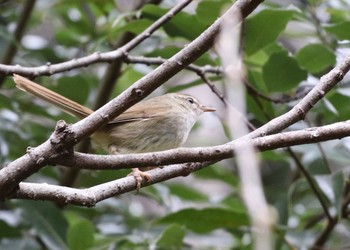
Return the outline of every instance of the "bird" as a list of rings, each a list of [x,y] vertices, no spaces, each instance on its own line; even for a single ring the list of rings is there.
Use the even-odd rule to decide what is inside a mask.
[[[101,148],[111,154],[119,154],[140,153],[161,151],[176,148],[182,146],[187,139],[192,128],[200,115],[205,112],[214,112],[215,109],[201,104],[199,100],[191,95],[178,93],[168,93],[163,95],[157,96],[140,102],[134,105],[118,116],[112,119],[104,126],[92,134],[91,138],[95,147]],[[94,111],[82,105],[15,73],[13,77],[17,88],[18,88],[56,106],[62,110],[80,119],[82,119],[93,113]],[[143,177],[148,181],[152,178],[146,171],[155,167],[149,168],[132,168],[132,174],[136,181],[137,192],[141,187]]]

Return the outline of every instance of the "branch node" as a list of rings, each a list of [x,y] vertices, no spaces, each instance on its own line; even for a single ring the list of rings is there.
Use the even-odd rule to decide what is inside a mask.
[[[186,163],[184,169],[183,167],[183,171],[182,176],[185,177],[192,173],[196,168],[196,164],[197,164],[199,163],[194,163],[194,162],[192,163]]]
[[[102,120],[107,121],[111,120],[110,119],[109,117],[111,117],[107,114],[101,114],[98,116],[100,116]]]
[[[33,147],[29,146],[28,146],[26,150],[26,153],[30,154],[34,149]]]
[[[307,113],[303,108],[298,107],[297,109],[298,117],[301,119],[299,120],[304,120],[305,117]],[[313,106],[310,102],[310,106],[312,107]]]
[[[97,59],[100,59],[101,57],[101,52],[100,51],[96,51],[94,54],[96,55]]]
[[[336,77],[338,81],[342,80],[344,76],[344,72],[338,69],[335,71],[335,77]]]
[[[55,151],[56,152],[60,154],[68,154],[73,152],[72,147],[76,141],[76,137],[74,132],[70,129],[70,127],[65,121],[61,120],[59,121],[58,121],[54,132],[51,136],[50,138],[50,142]],[[69,142],[66,148],[62,142]]]
[[[140,97],[144,94],[144,91],[139,88],[134,88],[132,91],[133,93]]]
[[[66,128],[67,130],[68,125],[64,120],[59,120],[56,125],[55,129],[55,133],[62,133]]]

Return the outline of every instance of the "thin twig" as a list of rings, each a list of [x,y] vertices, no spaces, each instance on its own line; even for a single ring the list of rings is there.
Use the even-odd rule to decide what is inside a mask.
[[[331,174],[332,173],[331,164],[327,156],[326,155],[322,146],[320,143],[316,143],[317,146],[320,152],[322,158],[328,170],[329,174]],[[308,125],[309,127],[313,127],[312,126],[308,119],[305,119],[305,121]]]
[[[185,67],[185,68],[196,73],[208,86],[212,91],[224,104],[226,104],[223,93],[204,75],[207,73],[222,74],[222,70],[221,67],[215,67],[207,65],[207,66],[202,67],[192,64],[189,65]],[[126,63],[135,63],[149,65],[160,65],[166,62],[166,59],[160,57],[154,58],[138,56],[132,56],[128,55],[123,58]]]
[[[256,96],[267,101],[277,104],[283,104],[298,100],[304,97],[308,92],[303,91],[302,93],[301,93],[297,91],[294,95],[279,97],[271,97],[263,94],[246,81],[244,81],[244,83],[248,91],[251,95]],[[305,90],[305,89],[306,88],[302,87],[303,90]],[[312,89],[308,89],[306,90],[311,90]]]
[[[298,168],[303,174],[305,177],[311,188],[311,189],[316,196],[319,201],[322,208],[326,216],[330,222],[333,221],[333,218],[329,212],[327,205],[324,201],[322,197],[322,194],[320,193],[318,188],[310,174],[309,174],[303,166],[299,159],[292,150],[291,150],[289,146],[286,150],[292,157]]]

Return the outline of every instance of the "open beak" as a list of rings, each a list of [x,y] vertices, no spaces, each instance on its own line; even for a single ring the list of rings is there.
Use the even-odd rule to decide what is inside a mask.
[[[216,109],[211,107],[202,106],[201,108],[203,111],[204,112],[212,112],[216,111]]]

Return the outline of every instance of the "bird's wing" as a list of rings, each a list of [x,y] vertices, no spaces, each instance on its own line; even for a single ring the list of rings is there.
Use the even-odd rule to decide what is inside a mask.
[[[151,118],[159,117],[165,115],[170,110],[166,107],[156,107],[154,108],[150,107],[146,109],[145,109],[141,107],[144,107],[141,102],[140,104],[137,104],[126,111],[120,115],[109,122],[108,124],[114,124],[132,122],[150,119]]]

